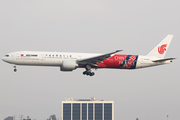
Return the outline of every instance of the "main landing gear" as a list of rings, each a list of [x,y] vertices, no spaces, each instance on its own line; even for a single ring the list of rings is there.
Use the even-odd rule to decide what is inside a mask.
[[[83,75],[88,75],[92,76],[96,74],[93,72],[91,72],[91,66],[89,65],[84,66],[86,67],[86,71],[83,72]]]
[[[95,73],[90,71],[85,71],[84,70],[83,75],[88,75],[92,76],[96,74]]]
[[[16,66],[14,64],[14,72],[17,72]]]

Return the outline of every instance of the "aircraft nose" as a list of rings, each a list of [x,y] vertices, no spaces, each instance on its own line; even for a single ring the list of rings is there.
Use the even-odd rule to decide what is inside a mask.
[[[5,57],[2,57],[2,60],[5,61]]]
[[[8,59],[6,57],[2,57],[2,61],[7,62],[8,62]]]

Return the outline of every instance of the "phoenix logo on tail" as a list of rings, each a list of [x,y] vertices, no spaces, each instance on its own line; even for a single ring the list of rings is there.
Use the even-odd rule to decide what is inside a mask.
[[[163,44],[162,46],[158,47],[158,50],[159,54],[164,54],[164,53],[166,50],[165,46],[166,48],[167,46],[167,44]]]

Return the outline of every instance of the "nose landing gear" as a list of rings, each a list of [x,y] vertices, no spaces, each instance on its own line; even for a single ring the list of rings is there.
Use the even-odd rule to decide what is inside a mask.
[[[14,64],[14,72],[17,72],[16,66]]]
[[[84,75],[94,76],[96,74],[93,72],[91,72],[91,66],[89,65],[84,66],[86,67],[86,71],[83,72],[83,76]]]

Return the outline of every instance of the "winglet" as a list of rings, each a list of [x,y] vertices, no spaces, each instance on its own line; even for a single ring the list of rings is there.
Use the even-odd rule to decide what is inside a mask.
[[[124,50],[117,50],[114,52],[119,52]]]

